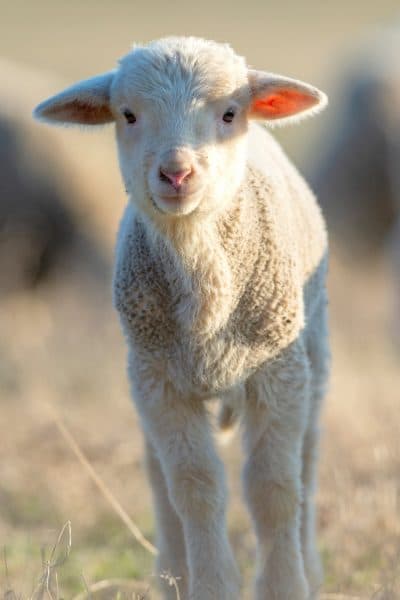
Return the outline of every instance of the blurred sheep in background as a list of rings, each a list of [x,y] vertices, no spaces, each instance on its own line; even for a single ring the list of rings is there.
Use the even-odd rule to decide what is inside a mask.
[[[73,274],[83,275],[92,282],[103,279],[109,268],[101,242],[90,232],[90,218],[82,218],[87,210],[84,204],[89,202],[90,195],[75,184],[80,178],[76,165],[70,164],[55,135],[37,132],[23,103],[23,96],[18,88],[26,79],[20,67],[0,61],[0,81],[3,85],[0,97],[0,298],[11,293],[30,289],[57,278]],[[26,88],[32,92],[28,77]],[[80,154],[75,150],[78,161]],[[72,143],[70,151],[75,151]]]
[[[62,255],[69,252],[73,244],[76,231],[71,213],[63,200],[62,194],[50,176],[45,176],[40,170],[33,155],[28,157],[23,147],[23,131],[9,120],[0,117],[0,294],[32,287],[42,282],[61,259]]]
[[[356,55],[338,75],[339,84],[333,122],[329,131],[325,132],[320,157],[313,165],[309,178],[325,213],[338,255],[349,265],[356,261],[359,267],[370,269],[370,264],[384,255],[390,266],[393,281],[391,285],[394,290],[393,298],[396,335],[400,338],[400,69],[399,65],[400,47],[400,24],[391,28],[386,28],[362,44]]]

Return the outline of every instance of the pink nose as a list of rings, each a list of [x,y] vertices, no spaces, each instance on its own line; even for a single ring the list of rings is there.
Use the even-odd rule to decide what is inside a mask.
[[[167,181],[173,186],[175,190],[179,190],[179,189],[186,178],[192,173],[192,169],[190,168],[174,172],[170,172],[160,167],[160,178],[165,181]]]

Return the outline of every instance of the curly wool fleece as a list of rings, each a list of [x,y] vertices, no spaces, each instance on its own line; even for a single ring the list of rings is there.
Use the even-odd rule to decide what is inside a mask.
[[[262,172],[255,166],[249,166],[243,184],[228,211],[218,215],[217,219],[177,221],[169,225],[151,223],[129,204],[122,222],[118,242],[114,283],[115,304],[121,316],[125,332],[136,351],[147,358],[182,391],[196,392],[207,397],[227,389],[244,380],[265,361],[275,357],[297,338],[324,294],[324,282],[326,268],[327,236],[320,211],[311,192],[270,135],[258,125],[253,125],[250,139],[257,147],[268,146],[268,151]]]

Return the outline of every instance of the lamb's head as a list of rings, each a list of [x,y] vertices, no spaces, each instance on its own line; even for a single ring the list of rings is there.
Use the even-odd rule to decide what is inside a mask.
[[[274,122],[289,121],[314,112],[326,104],[326,97],[316,88],[295,80],[248,69],[243,58],[237,56],[229,46],[194,38],[167,38],[142,47],[136,47],[120,61],[116,70],[79,83],[38,106],[35,116],[46,121],[95,125],[115,121],[121,171],[130,197],[140,210],[154,218],[174,218],[192,213],[209,214],[223,209],[230,202],[241,182],[245,171],[248,119],[253,118]]]

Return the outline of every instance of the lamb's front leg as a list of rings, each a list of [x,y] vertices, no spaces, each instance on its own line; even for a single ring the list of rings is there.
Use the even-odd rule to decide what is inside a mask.
[[[247,460],[244,471],[245,493],[256,531],[258,546],[258,568],[255,596],[257,600],[306,600],[309,596],[308,584],[305,576],[300,537],[301,507],[301,446],[307,412],[309,375],[305,355],[300,349],[294,348],[267,369],[254,375],[248,383],[248,396],[245,404],[244,439]]]
[[[147,441],[146,448],[146,461],[148,474],[152,489],[156,518],[157,546],[158,550],[157,565],[157,574],[162,575],[168,573],[175,577],[179,590],[180,599],[184,600],[188,599],[188,576],[185,545],[182,525],[181,521],[171,503],[169,497],[164,475],[162,471],[160,462],[157,457],[156,452],[151,443]],[[167,578],[161,578],[160,583],[164,600],[177,600],[175,587],[170,585]]]
[[[216,453],[204,404],[200,400],[188,397],[182,398],[174,389],[170,383],[160,382],[159,374],[146,382],[136,379],[134,394],[146,433],[157,453],[167,485],[169,499],[181,521],[183,528],[189,572],[189,600],[237,600],[239,593],[238,579],[234,562],[227,536],[225,510],[226,494],[223,465]]]

